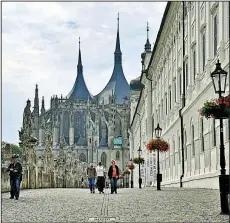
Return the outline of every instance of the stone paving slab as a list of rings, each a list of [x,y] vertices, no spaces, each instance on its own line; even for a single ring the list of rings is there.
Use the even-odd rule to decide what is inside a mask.
[[[229,222],[229,216],[224,215],[220,215],[220,207],[219,194],[218,190],[200,189],[168,188],[162,188],[162,191],[156,191],[156,188],[148,188],[139,189],[135,188],[118,189],[118,194],[110,194],[108,188],[105,195],[96,193],[91,195],[88,189],[67,189],[63,188],[51,189],[21,190],[19,201],[9,199],[9,193],[2,193],[2,222],[128,222],[194,222],[220,222],[222,223]]]

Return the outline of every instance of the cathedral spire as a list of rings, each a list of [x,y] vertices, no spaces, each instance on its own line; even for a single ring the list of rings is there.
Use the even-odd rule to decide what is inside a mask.
[[[130,90],[129,85],[124,75],[122,65],[122,55],[120,47],[119,26],[119,14],[118,12],[117,24],[117,28],[116,45],[114,55],[114,66],[111,78],[103,90],[96,96],[99,104],[103,104],[106,105],[112,102],[115,104],[122,104],[123,102],[123,98],[129,95]]]
[[[34,111],[35,115],[39,115],[39,105],[38,90],[38,85],[36,84],[35,92],[34,105]]]
[[[149,41],[149,30],[148,21],[147,23],[147,38],[145,46],[145,51],[147,52],[151,52],[151,45]]]
[[[115,56],[115,64],[121,64],[122,62],[121,53],[122,55],[121,51],[120,46],[119,29],[119,14],[118,12],[117,24],[118,22],[117,27],[117,32],[116,45],[114,54]]]
[[[90,101],[91,99],[92,101],[93,97],[89,92],[85,83],[85,81],[83,75],[83,70],[81,54],[80,43],[80,36],[79,38],[79,52],[77,68],[77,76],[73,87],[70,93],[68,94],[67,98],[77,100],[82,100],[87,101],[89,97]]]
[[[79,39],[79,53],[78,62],[77,69],[78,73],[82,73],[83,71],[83,69],[81,57],[80,43],[80,36]]]

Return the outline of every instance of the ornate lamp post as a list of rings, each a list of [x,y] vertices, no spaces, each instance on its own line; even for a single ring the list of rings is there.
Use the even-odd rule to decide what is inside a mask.
[[[161,190],[160,185],[161,180],[162,182],[162,174],[160,174],[160,170],[159,159],[159,150],[157,150],[157,190]],[[156,138],[160,138],[161,136],[162,129],[159,127],[159,123],[158,122],[157,128],[155,130],[155,134]]]
[[[221,175],[219,175],[219,187],[220,193],[221,209],[221,213],[224,214],[229,214],[228,198],[229,190],[229,175],[226,175],[226,171],[225,166],[226,166],[225,157],[225,151],[223,133],[223,118],[220,118],[220,157]],[[217,94],[218,94],[220,98],[222,93],[225,93],[226,85],[227,72],[225,71],[221,68],[221,64],[218,59],[215,70],[211,73],[211,77],[212,79],[215,92]],[[225,105],[220,105],[220,109],[223,106]]]
[[[141,171],[140,167],[141,163],[139,161],[139,189],[141,189],[142,180],[141,175]],[[141,151],[142,151],[140,147],[139,146],[138,153],[139,158],[140,160],[140,155]]]

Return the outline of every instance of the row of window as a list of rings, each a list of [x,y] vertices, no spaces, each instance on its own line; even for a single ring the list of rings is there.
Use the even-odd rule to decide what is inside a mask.
[[[203,153],[205,149],[204,140],[204,129],[203,118],[201,118],[200,129],[200,143],[202,144],[199,144],[201,149],[199,153]],[[195,157],[196,153],[195,146],[195,141],[194,137],[195,131],[194,124],[192,124],[191,127],[191,133],[190,131],[191,139],[191,157]],[[188,143],[187,132],[188,131],[184,130],[184,159],[187,160],[188,158]],[[216,145],[216,131],[215,124],[216,126],[215,119],[213,119],[212,133],[213,141],[213,147],[217,146]],[[177,145],[179,149],[178,150],[178,160],[180,164],[181,160],[181,138],[182,137],[178,136],[178,140]],[[173,152],[172,157],[173,155],[173,167],[175,164],[175,154],[176,156],[175,149],[175,140],[173,140],[172,143],[171,147]]]
[[[201,32],[201,58],[197,58],[198,55],[199,57],[199,53],[197,54],[195,45],[192,46],[191,63],[191,69],[189,69],[188,57],[186,58],[184,62],[185,76],[185,95],[186,97],[186,92],[188,88],[189,84],[194,84],[197,72],[197,61],[202,63],[201,64],[201,68],[203,72],[204,71],[207,57],[206,56],[206,38],[205,27]],[[173,92],[174,102],[180,102],[181,98],[179,96],[183,95],[182,94],[182,82],[183,84],[181,70],[178,71],[178,76],[173,78],[172,82],[172,86],[171,88],[171,84],[168,89],[168,93],[165,93],[165,100],[164,109],[163,106],[163,99],[160,106],[159,104],[158,114],[164,117],[164,110],[166,116],[172,108],[172,102],[173,104],[172,95],[172,90]],[[214,55],[215,57],[217,53],[217,49],[218,41],[217,43],[218,29],[218,25],[217,16],[216,14],[213,18],[213,27],[212,32],[213,38],[213,45],[212,43]],[[163,76],[160,77],[161,81],[158,81],[157,85],[158,93],[158,103],[160,103],[160,92],[163,86],[159,86],[164,84],[163,83]],[[162,69],[163,73],[167,73],[165,69]],[[168,60],[168,64],[171,64],[170,60]],[[192,79],[189,80],[189,79],[190,74]],[[177,84],[177,79],[178,78],[178,82]],[[182,43],[185,44],[185,42]],[[188,71],[190,70],[191,72]],[[178,98],[177,96],[178,93]]]

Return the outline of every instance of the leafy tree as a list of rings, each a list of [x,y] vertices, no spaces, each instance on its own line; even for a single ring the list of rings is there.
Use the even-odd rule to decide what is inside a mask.
[[[10,146],[12,150],[12,154],[18,154],[20,158],[22,155],[22,148],[12,143],[10,143],[2,141],[2,149],[3,147],[4,149],[6,144],[10,144]],[[4,150],[3,148],[2,152],[2,153],[6,152]]]

